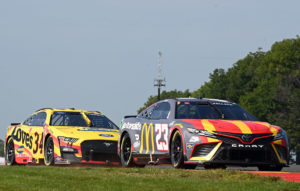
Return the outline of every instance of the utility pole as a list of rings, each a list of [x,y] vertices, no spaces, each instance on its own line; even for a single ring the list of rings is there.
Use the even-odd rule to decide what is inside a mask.
[[[166,86],[165,82],[166,82],[165,78],[162,78],[162,53],[160,52],[158,52],[158,76],[154,81],[154,86],[157,86],[158,88],[158,95],[157,97],[159,101],[160,99],[160,95],[161,87]]]

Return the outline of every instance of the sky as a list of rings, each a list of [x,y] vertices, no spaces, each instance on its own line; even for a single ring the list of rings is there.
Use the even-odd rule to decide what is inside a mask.
[[[18,0],[10,1],[0,0],[0,135],[0,139],[4,139],[8,125],[13,122],[22,122],[38,109],[46,107],[74,107],[80,109],[101,111],[118,125],[123,116],[133,114],[145,103],[150,95],[156,95],[157,90],[154,86],[154,80],[157,76],[158,51],[162,52],[162,73],[166,80],[166,86],[162,90],[187,90],[194,91],[209,80],[209,75],[215,68],[222,68],[227,69],[240,59],[244,58],[248,53],[257,51],[260,46],[263,51],[268,51],[273,43],[288,38],[294,38],[300,34],[300,17],[299,13],[300,1],[296,0],[246,0],[153,0],[149,1],[141,0],[53,0],[49,1],[31,0]]]

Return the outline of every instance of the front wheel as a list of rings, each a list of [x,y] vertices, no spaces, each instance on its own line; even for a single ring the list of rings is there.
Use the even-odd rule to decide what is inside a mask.
[[[121,163],[123,167],[131,167],[135,166],[133,160],[132,152],[131,147],[131,141],[129,135],[126,133],[122,138],[121,142],[120,153]]]
[[[179,131],[176,131],[173,136],[171,142],[171,158],[172,166],[176,168],[183,168],[184,166],[184,160],[183,147],[181,135]]]
[[[9,139],[6,146],[6,156],[5,154],[6,165],[10,166],[16,164],[15,160],[15,156],[14,143],[12,138],[9,138]]]
[[[53,166],[54,164],[54,146],[52,137],[49,137],[46,142],[45,146],[44,155],[44,162],[46,166]]]

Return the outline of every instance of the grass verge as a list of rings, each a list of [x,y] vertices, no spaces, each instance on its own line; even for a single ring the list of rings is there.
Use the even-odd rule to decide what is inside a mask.
[[[15,190],[36,190],[40,191],[47,190],[83,190],[87,191],[92,190],[140,190],[144,191],[151,190],[186,190],[190,191],[195,190],[201,190],[214,191],[218,190],[227,191],[260,191],[264,190],[269,191],[283,191],[296,190],[300,191],[300,183],[287,182],[275,177],[262,177],[258,175],[243,173],[232,170],[186,170],[163,168],[132,168],[128,169],[122,168],[94,167],[54,167],[32,166],[21,166],[5,167],[0,167],[0,190],[12,191]]]

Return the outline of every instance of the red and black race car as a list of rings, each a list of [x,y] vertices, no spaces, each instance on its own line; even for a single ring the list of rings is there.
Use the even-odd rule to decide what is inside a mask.
[[[120,156],[123,167],[138,166],[144,166],[148,164],[163,164],[170,163],[176,168],[195,168],[198,164],[207,168],[225,168],[229,165],[246,166],[256,166],[261,170],[281,170],[283,166],[288,166],[289,155],[288,138],[286,133],[282,128],[270,124],[266,122],[260,122],[253,116],[238,105],[229,101],[210,99],[181,98],[179,99],[169,99],[160,101],[154,104],[136,116],[125,116],[121,124],[122,129],[118,145],[118,152]]]

